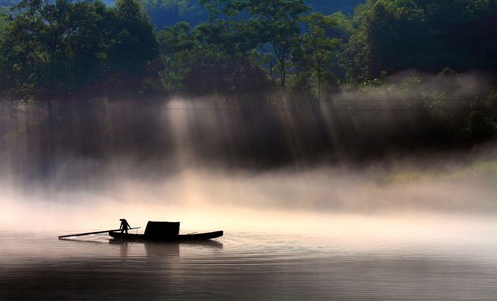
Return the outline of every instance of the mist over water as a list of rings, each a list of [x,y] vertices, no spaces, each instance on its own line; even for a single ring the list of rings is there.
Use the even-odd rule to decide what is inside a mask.
[[[234,99],[172,97],[168,99],[112,101],[105,99],[60,103],[0,102],[0,239],[0,300],[39,300],[41,296],[51,300],[303,300],[398,300],[399,295],[411,300],[493,300],[496,292],[497,176],[497,152],[494,144],[481,145],[470,150],[440,151],[415,145],[419,137],[411,134],[424,130],[423,118],[397,95],[388,100],[379,96],[384,92],[359,90],[345,92],[329,102],[302,102],[276,97],[255,101],[242,101]],[[126,243],[116,245],[106,234],[67,240],[56,240],[59,235],[117,228],[123,216],[139,234],[149,220],[181,221],[181,233],[224,230],[224,235],[210,245]]]
[[[361,223],[374,216],[389,217],[396,221],[436,215],[447,216],[488,217],[497,214],[497,159],[494,145],[486,145],[474,150],[436,153],[422,148],[407,152],[389,151],[389,145],[417,138],[409,135],[423,128],[417,112],[411,108],[416,93],[408,89],[387,95],[372,88],[345,92],[335,96],[332,102],[310,102],[274,97],[251,101],[214,97],[190,99],[176,97],[160,100],[131,100],[113,101],[102,99],[52,104],[51,110],[43,103],[3,101],[0,110],[0,182],[2,211],[0,220],[1,226],[46,231],[101,229],[116,225],[119,218],[126,217],[132,225],[144,226],[147,220],[179,220],[193,229],[216,227],[226,229],[301,232],[305,229],[329,228],[329,221],[353,216],[362,218]],[[467,97],[485,89],[486,85],[478,76],[467,76],[456,80],[433,80],[433,86],[449,89],[455,106],[462,105]]]
[[[369,152],[363,147],[366,140],[354,141],[353,131],[363,131],[378,117],[390,117],[383,122],[376,121],[376,130],[392,131],[392,122],[398,125],[413,122],[404,115],[415,114],[410,111],[354,111],[332,108],[340,103],[308,104],[257,102],[247,103],[233,100],[209,98],[189,99],[175,97],[167,100],[143,102],[135,101],[110,102],[104,99],[77,105],[72,103],[59,105],[54,123],[49,129],[46,110],[41,104],[9,103],[2,107],[1,201],[3,210],[0,219],[3,226],[44,231],[80,230],[106,228],[116,224],[119,218],[126,217],[134,225],[144,225],[147,220],[179,220],[194,229],[214,227],[242,230],[272,230],[291,232],[328,228],[330,219],[352,216],[368,219],[372,216],[394,216],[393,220],[406,220],[425,215],[493,216],[496,212],[496,194],[497,164],[494,147],[489,144],[479,150],[447,156],[427,152],[405,156],[383,156],[379,159],[355,163],[347,154]],[[380,141],[390,136],[380,131],[374,137]],[[355,127],[344,126],[350,121]],[[304,223],[295,225],[295,219]]]

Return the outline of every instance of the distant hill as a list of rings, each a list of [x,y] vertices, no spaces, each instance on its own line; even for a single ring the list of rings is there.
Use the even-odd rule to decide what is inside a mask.
[[[196,25],[201,22],[207,20],[208,13],[206,9],[198,3],[198,0],[141,0],[157,29],[161,29],[165,27],[170,26],[178,22],[183,21],[190,23],[192,25]],[[326,14],[331,14],[335,12],[340,11],[346,14],[352,14],[357,5],[365,2],[367,0],[305,0],[306,5],[310,6],[313,11],[317,11]]]
[[[0,0],[0,7],[6,7],[11,6],[11,5],[16,3],[16,1],[12,0]]]
[[[305,3],[312,8],[313,11],[318,11],[324,14],[331,14],[335,12],[340,11],[346,14],[352,14],[356,6],[366,2],[366,0],[306,0]]]
[[[162,29],[165,27],[171,26],[179,22],[184,21],[194,26],[207,20],[208,12],[203,6],[198,3],[198,0],[140,0],[144,5],[153,23],[157,29]]]
[[[207,20],[208,13],[206,9],[198,3],[198,0],[138,0],[143,3],[153,23],[157,29],[161,29],[165,27],[173,25],[178,22],[183,21],[190,23],[192,25],[196,25]],[[331,14],[335,12],[340,11],[346,14],[352,14],[357,5],[367,0],[305,0],[306,5],[310,6],[313,11],[317,11],[326,14]],[[18,2],[18,0],[0,0],[0,7],[6,7]],[[109,6],[112,6],[116,0],[100,0]]]

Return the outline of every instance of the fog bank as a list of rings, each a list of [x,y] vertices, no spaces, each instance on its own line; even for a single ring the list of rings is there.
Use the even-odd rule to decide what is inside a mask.
[[[386,167],[376,166],[360,169],[329,167],[305,169],[284,169],[262,172],[258,171],[193,168],[186,168],[160,177],[148,178],[134,175],[132,165],[129,169],[121,166],[118,171],[107,171],[104,177],[99,177],[99,185],[64,186],[63,180],[43,185],[16,185],[3,180],[0,201],[3,209],[0,218],[2,226],[6,229],[28,229],[32,231],[50,231],[106,229],[118,226],[119,218],[126,217],[133,226],[144,226],[148,220],[175,220],[183,222],[183,227],[195,230],[207,230],[213,227],[248,231],[252,230],[277,229],[284,232],[302,232],[304,228],[329,227],[336,221],[355,216],[356,222],[363,225],[370,218],[386,216],[395,220],[422,220],[427,216],[464,216],[474,218],[484,217],[491,218],[497,213],[496,195],[497,161],[478,161],[466,166],[445,164],[438,168],[428,167],[422,168],[403,165]]]
[[[390,83],[399,85],[347,90],[321,102],[278,95],[254,100],[214,97],[118,100],[98,99],[61,103],[13,102],[2,101],[0,108],[0,204],[4,209],[0,215],[0,223],[7,228],[69,229],[107,228],[126,216],[132,225],[144,225],[147,220],[181,220],[193,228],[209,225],[231,228],[238,224],[242,229],[259,220],[261,229],[273,222],[284,230],[293,219],[327,220],[329,216],[348,216],[403,215],[448,214],[474,216],[494,215],[497,211],[497,150],[490,138],[480,143],[468,145],[447,141],[447,119],[459,126],[465,122],[461,112],[468,108],[468,101],[487,89],[487,85],[477,76],[446,78],[425,77],[422,84],[412,75],[389,78]],[[415,81],[404,85],[406,78]],[[434,93],[436,98],[423,98]]]

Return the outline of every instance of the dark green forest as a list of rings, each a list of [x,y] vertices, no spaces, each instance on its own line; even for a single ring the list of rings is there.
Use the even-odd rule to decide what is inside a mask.
[[[153,23],[157,29],[163,29],[176,23],[183,21],[195,26],[202,22],[208,21],[209,12],[203,4],[198,0],[141,0]],[[310,11],[316,11],[325,14],[331,14],[339,11],[348,14],[352,14],[357,5],[365,2],[365,0],[336,0],[332,1],[322,0],[308,0],[304,3],[310,7]]]
[[[161,7],[176,7],[180,10],[195,9],[206,12],[205,21],[195,23],[188,18],[161,29],[150,18],[146,9],[151,3],[128,0],[119,0],[110,7],[100,1],[44,0],[24,0],[4,10],[1,19],[1,87],[4,94],[20,97],[45,98],[50,99],[77,93],[119,90],[125,88],[131,91],[141,91],[211,93],[235,93],[241,95],[250,90],[282,88],[287,90],[310,91],[318,98],[344,85],[380,81],[389,75],[408,70],[437,74],[441,72],[461,73],[477,71],[493,76],[497,67],[497,40],[497,1],[467,1],[463,0],[431,1],[368,1],[357,6],[353,13],[323,13],[346,7],[343,1],[334,2],[334,7],[322,1],[280,0],[263,1],[251,0],[162,1]]]
[[[312,113],[320,137],[333,136],[362,156],[380,153],[389,148],[408,150],[421,148],[466,149],[495,139],[497,130],[497,0],[378,0],[356,1],[250,0],[153,1],[119,0],[111,4],[96,0],[23,0],[12,4],[5,2],[0,18],[0,93],[11,102],[43,106],[47,113],[45,135],[57,134],[58,144],[65,134],[56,131],[82,116],[90,116],[90,124],[85,125],[89,142],[83,142],[84,154],[100,153],[103,147],[96,137],[105,121],[101,119],[102,97],[112,101],[132,99],[145,104],[155,99],[176,95],[188,97],[206,96],[232,100],[244,107],[257,108],[242,117],[252,125],[259,124],[262,131],[283,131],[268,111],[275,110],[283,103],[291,103],[293,111],[306,110]],[[248,157],[265,152],[269,160],[284,161],[278,153],[287,147],[284,141],[257,139],[246,146],[253,150],[244,154]],[[305,141],[309,156],[337,151],[331,140]],[[153,136],[150,125],[136,128],[135,133],[143,148],[158,149]],[[353,115],[353,111],[368,112],[376,111],[396,115],[395,122],[373,129],[382,118]],[[334,120],[336,132],[332,134],[326,132],[327,117]],[[47,142],[49,154],[55,142]],[[67,117],[60,117],[67,111],[73,112]],[[266,113],[254,115],[259,109]]]

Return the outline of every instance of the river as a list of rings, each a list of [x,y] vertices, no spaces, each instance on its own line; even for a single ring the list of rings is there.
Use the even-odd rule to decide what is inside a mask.
[[[497,222],[491,218],[460,223],[458,216],[452,224],[439,220],[442,230],[436,228],[437,220],[416,232],[416,221],[409,227],[387,231],[367,226],[351,235],[337,235],[341,231],[290,234],[266,232],[231,232],[225,228],[225,235],[210,243],[194,244],[173,244],[113,243],[106,234],[59,241],[56,233],[0,232],[0,300],[397,300],[494,300],[497,295]],[[329,227],[342,227],[346,225],[343,221],[330,222]]]

